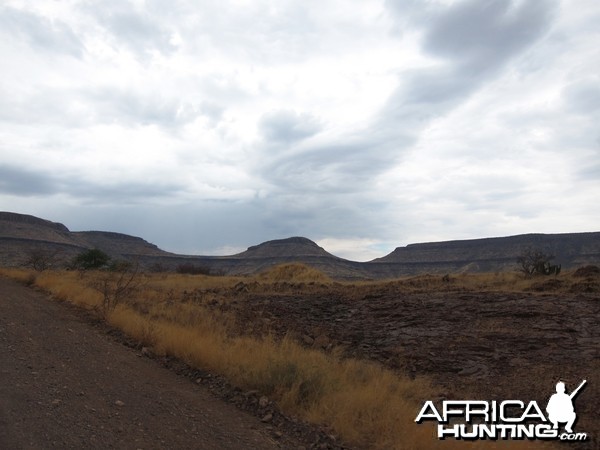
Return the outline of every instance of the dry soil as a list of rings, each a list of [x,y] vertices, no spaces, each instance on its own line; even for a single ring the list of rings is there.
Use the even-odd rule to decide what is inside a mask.
[[[116,448],[139,449],[161,448],[212,449],[250,449],[299,448],[300,443],[285,435],[273,436],[272,427],[215,397],[202,386],[176,374],[111,338],[105,326],[92,323],[73,307],[50,300],[47,296],[0,277],[0,449],[77,448]]]

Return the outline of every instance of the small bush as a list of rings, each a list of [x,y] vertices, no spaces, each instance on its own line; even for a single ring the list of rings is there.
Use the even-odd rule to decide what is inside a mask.
[[[110,263],[110,256],[101,250],[94,248],[81,253],[74,258],[71,263],[70,268],[76,270],[95,270],[107,268]]]

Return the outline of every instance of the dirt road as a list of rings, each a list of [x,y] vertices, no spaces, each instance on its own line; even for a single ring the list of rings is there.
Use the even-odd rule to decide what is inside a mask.
[[[106,335],[105,328],[93,326],[71,307],[54,302],[42,294],[0,277],[0,449],[68,448],[112,448],[145,449],[153,448],[248,449],[297,448],[299,444],[285,436],[275,439],[270,437],[268,426],[257,419],[214,397],[201,386],[196,385],[116,342]]]

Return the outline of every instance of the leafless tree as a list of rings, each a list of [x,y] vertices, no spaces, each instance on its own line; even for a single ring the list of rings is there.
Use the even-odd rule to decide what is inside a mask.
[[[554,257],[554,256],[541,250],[529,247],[524,249],[517,259],[517,262],[519,266],[519,270],[527,276],[556,274],[557,276],[560,271],[560,265],[551,265],[550,262]]]
[[[51,249],[38,247],[33,249],[28,252],[27,257],[22,266],[29,267],[39,272],[47,270],[57,265],[62,251],[58,249]]]
[[[131,264],[120,264],[116,266],[114,270],[107,270],[103,271],[90,283],[91,287],[102,294],[102,303],[100,306],[101,313],[105,318],[122,302],[133,295],[141,286],[141,276],[138,262]]]

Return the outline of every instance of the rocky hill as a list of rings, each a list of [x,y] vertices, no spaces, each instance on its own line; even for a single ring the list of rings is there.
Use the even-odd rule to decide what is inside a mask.
[[[502,271],[514,269],[517,257],[527,248],[538,249],[555,256],[554,261],[565,269],[590,264],[598,264],[600,260],[600,233],[541,234],[528,234],[505,237],[414,244],[396,248],[391,254],[368,263],[380,267],[379,272],[396,273],[401,266],[408,273],[416,272],[445,273]]]
[[[35,240],[60,243],[71,244],[72,240],[68,228],[62,224],[53,222],[32,216],[6,212],[0,212],[0,237],[7,238],[30,240]]]
[[[506,237],[415,244],[397,248],[388,255],[369,262],[354,262],[332,255],[312,241],[301,236],[269,241],[250,247],[245,251],[235,255],[225,256],[196,256],[172,254],[163,250],[139,237],[104,231],[71,232],[64,225],[32,216],[0,211],[0,266],[19,266],[25,263],[32,251],[50,252],[57,255],[57,265],[61,265],[86,249],[99,248],[116,259],[137,260],[146,269],[174,270],[183,264],[206,268],[214,273],[235,274],[253,274],[277,264],[299,262],[312,266],[332,277],[346,279],[369,278],[388,278],[423,273],[435,274],[515,270],[517,257],[527,247],[539,249],[556,256],[555,261],[565,269],[590,264],[600,265],[600,233],[530,234]]]
[[[277,257],[288,257],[291,255],[306,257],[316,257],[333,258],[340,259],[324,250],[314,242],[304,237],[290,237],[292,238],[268,241],[258,245],[252,246],[242,253],[235,255],[238,258],[248,258],[257,259]]]
[[[32,216],[0,211],[0,265],[7,266],[18,266],[23,264],[33,251],[42,251],[55,255],[57,263],[62,264],[83,251],[98,247],[116,259],[129,259],[140,256],[150,256],[155,257],[172,255],[140,238],[118,233],[96,231],[80,232],[72,232],[64,225]]]
[[[268,241],[258,245],[249,247],[246,251],[226,258],[228,263],[236,262],[234,272],[242,274],[249,274],[259,272],[276,264],[299,262],[312,266],[333,277],[342,278],[363,278],[369,275],[363,271],[361,263],[345,260],[329,253],[314,242],[304,237],[292,237],[285,239]]]

